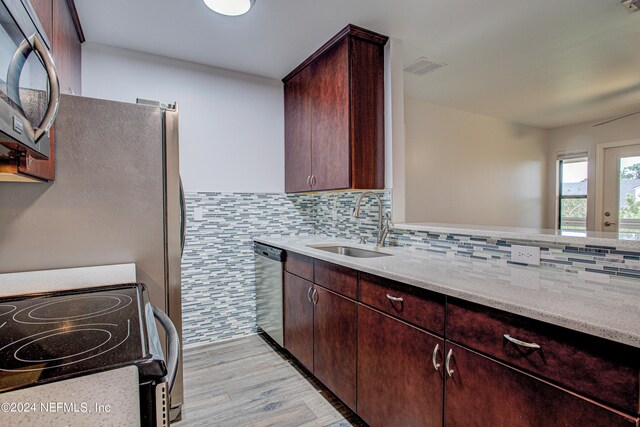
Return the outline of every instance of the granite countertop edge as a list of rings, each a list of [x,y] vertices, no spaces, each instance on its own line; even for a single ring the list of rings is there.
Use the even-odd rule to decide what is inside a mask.
[[[498,297],[494,295],[484,295],[480,293],[459,288],[438,282],[437,278],[417,277],[397,269],[382,269],[375,262],[382,258],[352,258],[312,248],[306,245],[335,243],[368,249],[373,249],[372,245],[364,246],[358,245],[349,240],[317,236],[254,236],[253,241],[262,243],[371,274],[449,296],[530,318],[638,348],[640,348],[640,324],[634,329],[633,325],[620,326],[612,324],[602,317],[599,321],[593,318],[589,319],[575,315],[569,316],[556,307],[545,309],[524,304],[505,297]],[[407,257],[428,259],[435,256],[406,248],[388,247],[381,250],[385,252],[394,252],[395,257],[404,253]],[[524,267],[498,266],[494,268],[503,268],[507,271]],[[526,290],[515,289],[523,293],[522,299],[527,299]],[[456,259],[456,262],[465,262],[464,258]],[[470,275],[469,280],[479,280]],[[636,321],[640,322],[640,316]]]

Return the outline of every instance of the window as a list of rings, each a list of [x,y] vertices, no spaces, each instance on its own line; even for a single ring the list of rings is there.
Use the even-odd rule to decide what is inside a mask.
[[[587,207],[587,190],[588,164],[586,156],[582,157],[560,158],[558,162],[558,167],[559,187],[558,192],[559,196],[558,201],[558,229],[565,230],[586,231]]]

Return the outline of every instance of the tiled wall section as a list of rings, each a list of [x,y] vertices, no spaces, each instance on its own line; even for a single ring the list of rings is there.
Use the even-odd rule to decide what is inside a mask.
[[[255,301],[254,258],[252,244],[252,236],[270,234],[296,234],[305,235],[319,233],[344,237],[364,237],[371,242],[375,241],[377,205],[374,197],[369,196],[363,199],[360,219],[352,218],[351,214],[356,198],[360,193],[348,193],[298,194],[293,195],[241,193],[187,193],[187,236],[182,266],[183,342],[187,346],[233,338],[253,333],[256,329],[255,314]],[[390,209],[390,192],[380,191],[386,211]],[[195,208],[203,208],[204,221],[194,221]]]
[[[356,240],[362,236],[373,244],[377,235],[377,203],[371,195],[363,199],[360,219],[353,218],[351,214],[359,192],[340,192],[296,195],[235,193],[187,193],[188,220],[187,243],[183,260],[183,295],[184,339],[186,345],[210,342],[244,335],[255,332],[255,289],[251,236],[263,234],[319,234]],[[465,257],[498,264],[510,263],[510,248],[511,244],[540,246],[542,251],[542,271],[557,270],[575,274],[606,286],[612,284],[627,292],[640,293],[640,253],[620,250],[610,247],[556,245],[528,240],[486,238],[461,234],[444,234],[396,230],[389,233],[388,244],[406,246],[449,257]],[[391,190],[375,192],[382,198],[385,212],[391,212]],[[193,222],[194,207],[205,208],[205,221]]]
[[[403,231],[398,230],[392,233],[391,239],[394,244],[400,246],[411,246],[417,249],[447,256],[458,256],[504,264],[515,264],[510,259],[511,245],[537,246],[541,248],[541,267],[531,266],[526,267],[533,269],[554,270],[577,274],[583,272],[594,273],[593,278],[607,282],[609,278],[614,277],[640,284],[640,252],[621,250],[608,246],[584,246],[553,244],[531,240],[503,239],[489,238],[460,234],[449,234]]]
[[[313,225],[308,215],[312,210],[308,196],[289,197],[283,194],[219,193],[187,193],[187,232],[185,250],[183,256],[182,269],[183,339],[185,346],[222,340],[255,333],[255,303],[254,260],[252,237],[260,234],[275,233],[288,234],[292,233],[307,234],[313,232]],[[194,210],[202,207],[204,216],[204,221],[194,221]]]

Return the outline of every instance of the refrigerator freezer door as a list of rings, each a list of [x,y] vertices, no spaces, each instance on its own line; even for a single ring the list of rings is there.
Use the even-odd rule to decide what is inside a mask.
[[[164,150],[165,156],[164,181],[166,196],[165,230],[166,236],[166,268],[167,278],[165,310],[173,322],[180,337],[182,336],[181,277],[182,237],[182,198],[179,171],[179,117],[177,105],[175,107],[166,109],[164,115]],[[183,401],[183,388],[182,349],[180,349],[180,358],[177,372],[171,395],[172,418],[178,414]]]

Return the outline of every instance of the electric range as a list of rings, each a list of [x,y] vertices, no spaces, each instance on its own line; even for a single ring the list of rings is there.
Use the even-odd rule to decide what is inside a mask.
[[[0,393],[49,383],[132,365],[137,366],[140,389],[142,424],[155,424],[152,420],[157,412],[156,387],[162,383],[166,384],[167,368],[154,318],[153,306],[149,302],[148,293],[143,284],[126,284],[0,299]]]

